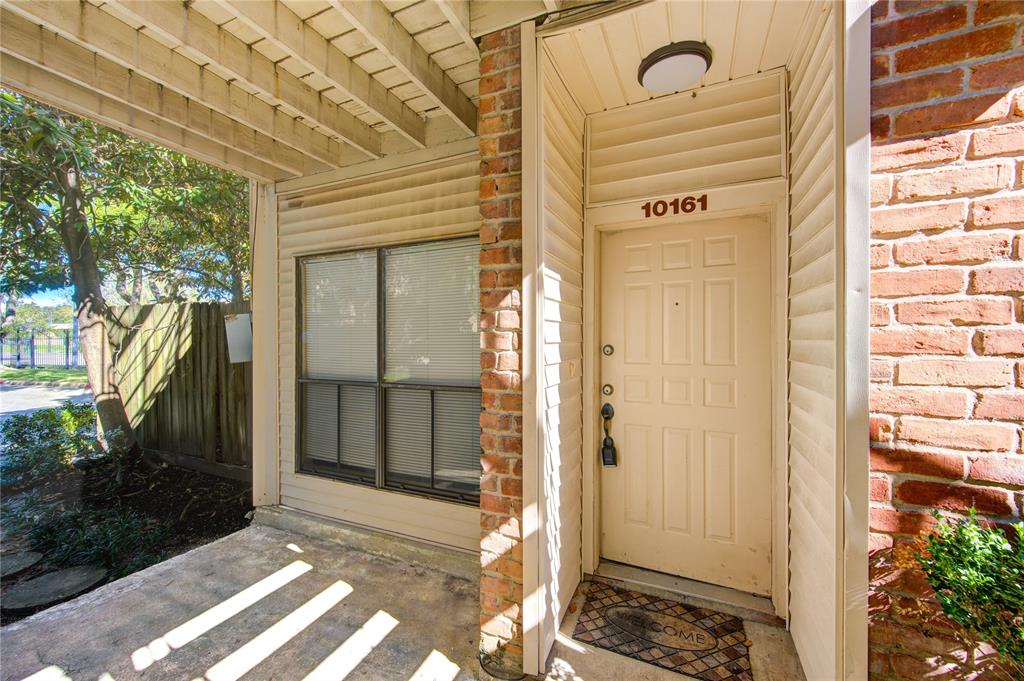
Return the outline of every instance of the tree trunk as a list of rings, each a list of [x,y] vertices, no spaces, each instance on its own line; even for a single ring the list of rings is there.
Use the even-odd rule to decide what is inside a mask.
[[[74,290],[80,345],[92,391],[105,445],[108,449],[133,449],[138,445],[120,393],[113,361],[113,354],[107,333],[108,311],[101,291],[101,280],[95,253],[90,240],[77,165],[69,164],[58,170],[58,181],[62,189],[60,232],[68,256]]]
[[[141,266],[136,265],[133,269],[133,284],[131,297],[129,301],[130,305],[137,305],[142,302],[143,282],[143,277],[144,277]]]
[[[242,302],[244,299],[244,286],[242,274],[236,269],[232,268],[230,274],[231,296],[231,302]]]

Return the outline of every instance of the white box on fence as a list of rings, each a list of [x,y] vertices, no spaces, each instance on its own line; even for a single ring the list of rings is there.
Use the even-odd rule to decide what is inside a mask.
[[[229,359],[230,363],[252,362],[252,329],[250,313],[226,314],[224,319],[227,338]]]

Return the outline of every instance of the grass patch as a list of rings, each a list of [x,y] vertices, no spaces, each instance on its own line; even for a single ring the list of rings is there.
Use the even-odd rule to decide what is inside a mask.
[[[82,369],[43,368],[25,369],[5,368],[0,369],[0,379],[7,381],[27,381],[45,383],[76,383],[83,384],[87,382],[86,371]]]

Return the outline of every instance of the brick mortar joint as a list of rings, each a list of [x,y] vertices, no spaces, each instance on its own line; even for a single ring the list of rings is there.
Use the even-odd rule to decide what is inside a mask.
[[[968,35],[980,31],[984,31],[1006,25],[1016,25],[1018,29],[1012,39],[1010,48],[997,54],[1013,53],[1014,49],[1019,46],[1020,34],[1019,26],[1022,20],[1020,16],[1011,15],[981,24],[975,24],[972,17],[968,17],[965,23],[952,29],[930,35],[919,39],[883,47],[876,47],[872,44],[871,55],[894,55],[906,50],[924,46],[944,40]],[[871,30],[887,28],[909,15],[898,15],[891,20],[872,22]],[[992,55],[985,55],[981,57],[969,57],[963,60],[947,63],[947,67],[963,64],[969,64],[978,59],[984,59]],[[927,13],[923,12],[915,16]]]

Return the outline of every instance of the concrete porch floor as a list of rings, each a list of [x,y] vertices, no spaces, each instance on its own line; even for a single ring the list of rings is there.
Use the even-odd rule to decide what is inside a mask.
[[[2,629],[2,680],[125,681],[131,679],[232,681],[236,679],[401,679],[472,679],[477,677],[478,567],[475,557],[368,533],[335,528],[342,535],[320,540],[296,532],[256,525],[154,566]]]

